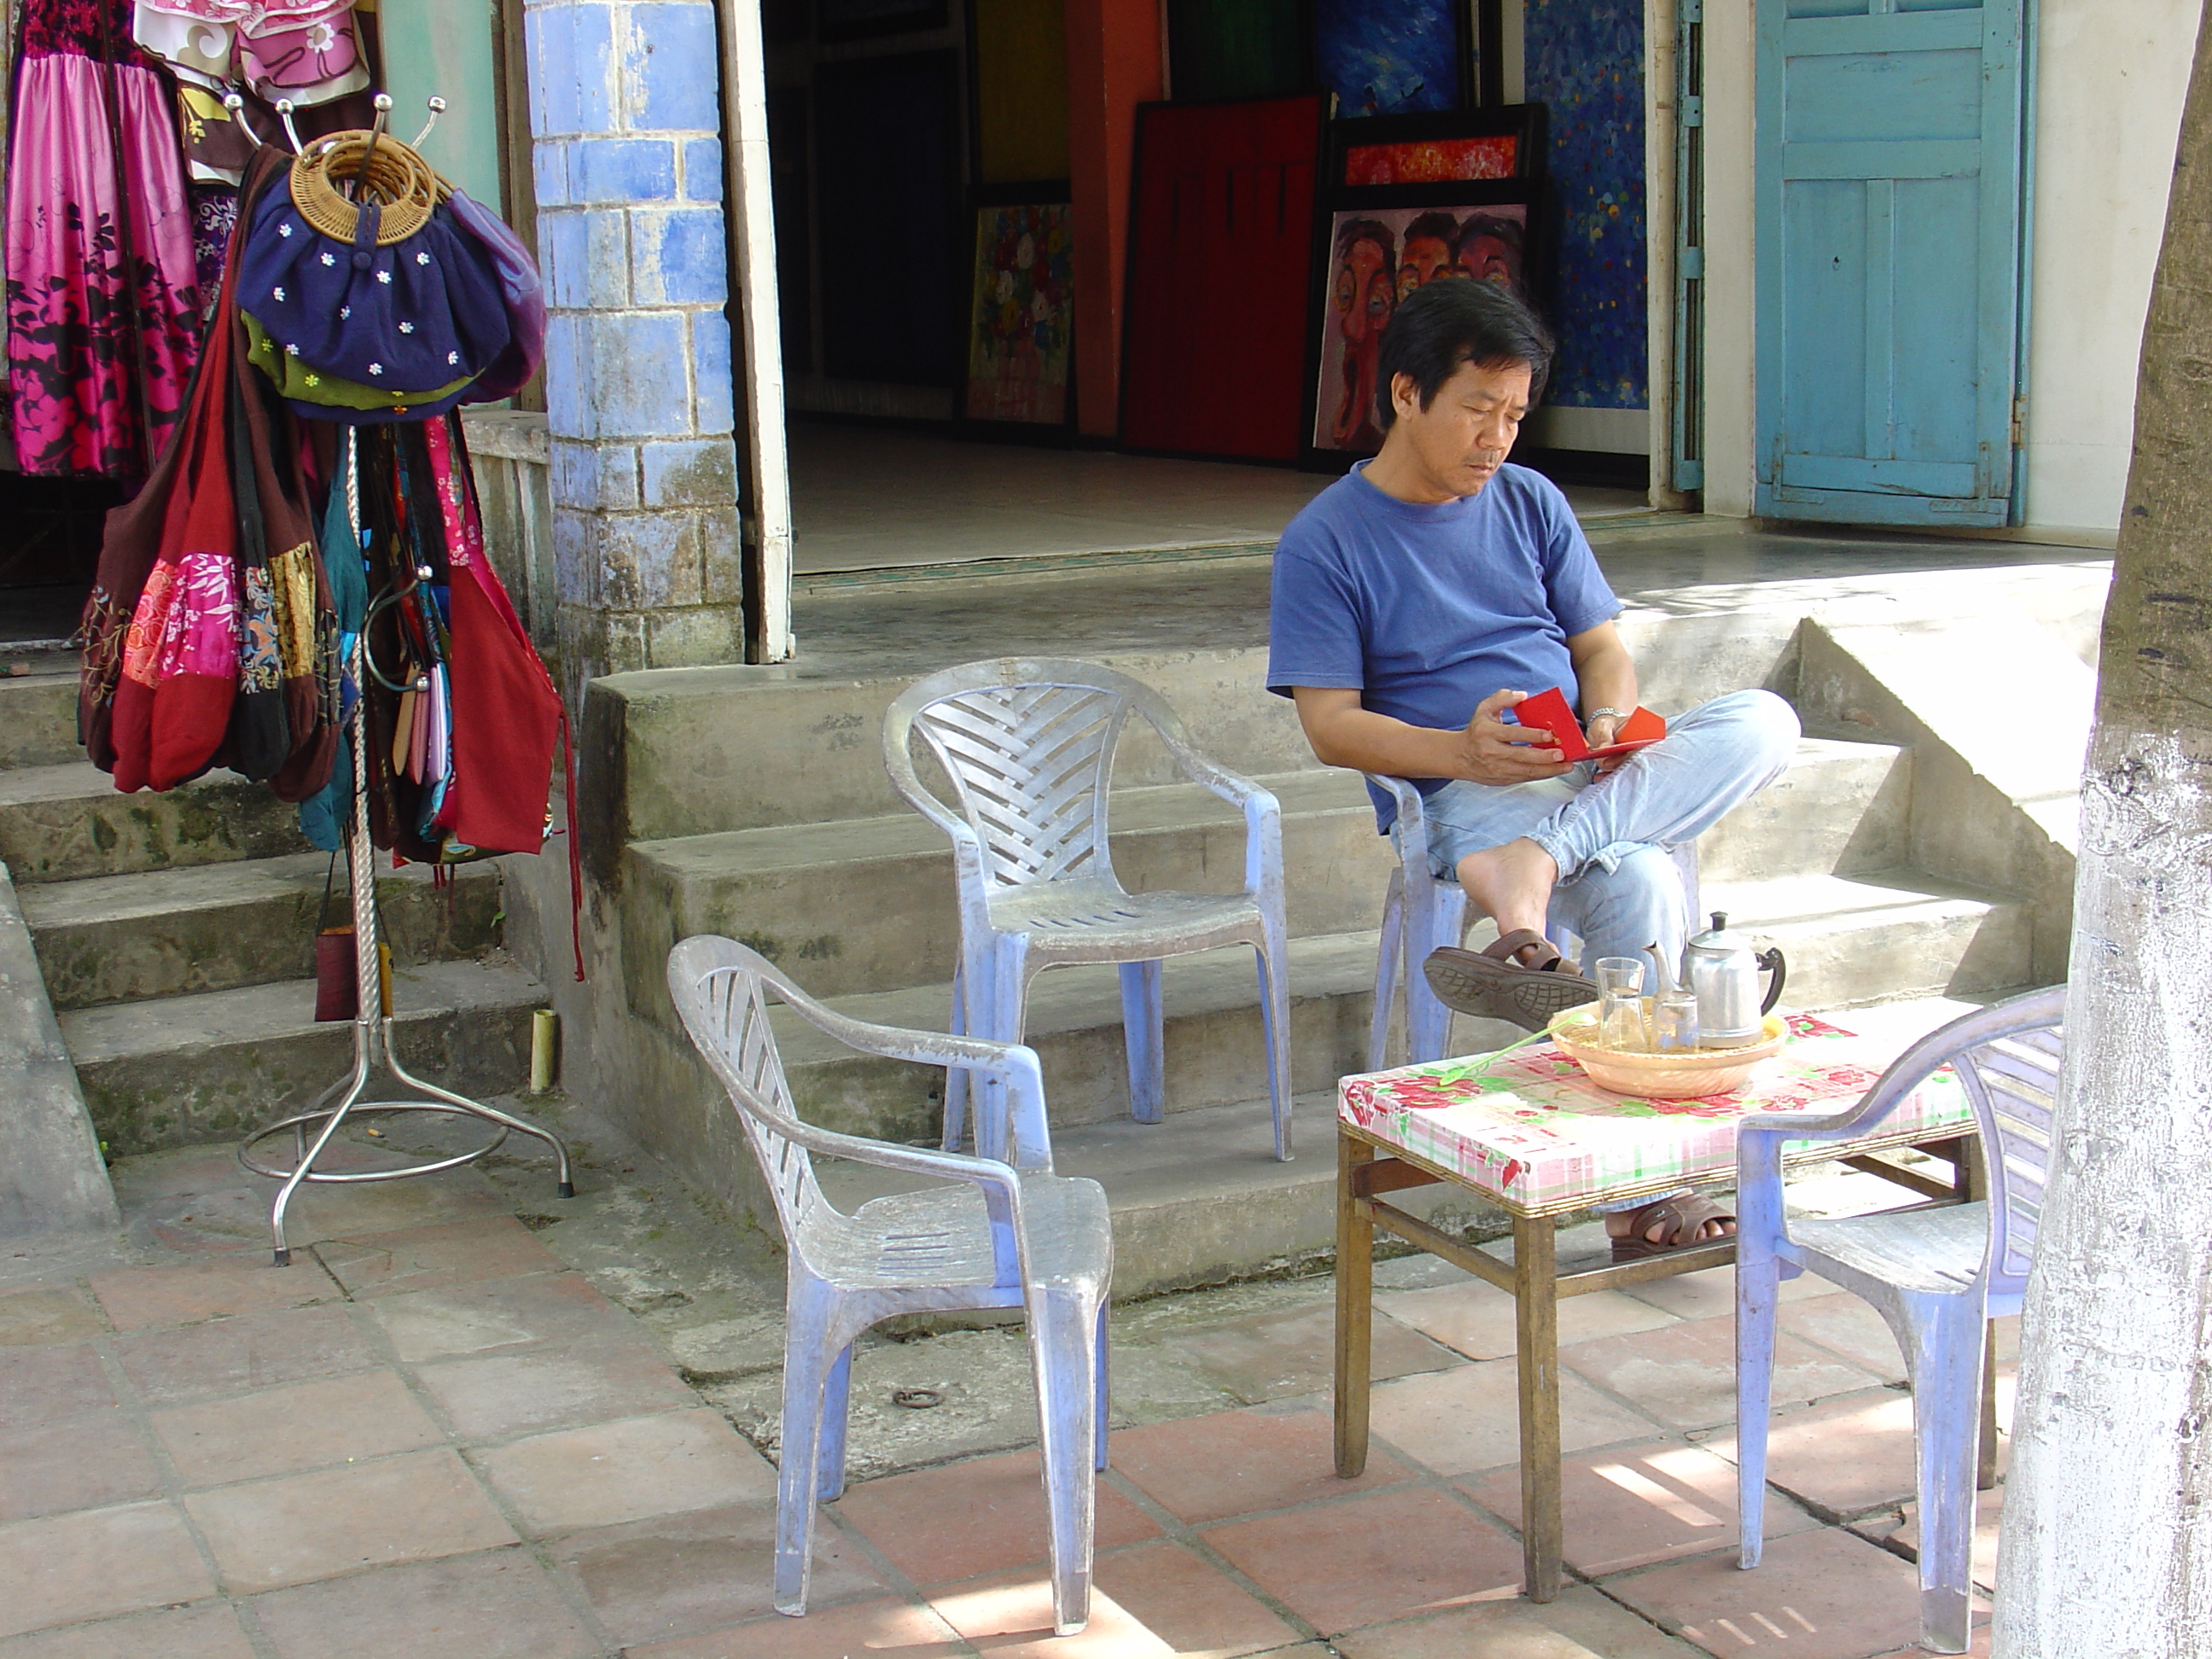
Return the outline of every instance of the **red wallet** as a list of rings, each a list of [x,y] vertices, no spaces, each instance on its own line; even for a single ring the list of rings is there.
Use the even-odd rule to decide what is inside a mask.
[[[1639,705],[1618,728],[1615,741],[1599,748],[1590,746],[1560,687],[1524,699],[1512,711],[1521,725],[1550,731],[1553,744],[1570,763],[1625,755],[1650,745],[1664,738],[1668,730],[1664,718]]]

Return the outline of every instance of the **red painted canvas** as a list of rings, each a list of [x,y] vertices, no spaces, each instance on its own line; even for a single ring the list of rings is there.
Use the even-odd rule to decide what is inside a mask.
[[[1519,140],[1511,134],[1351,145],[1346,152],[1341,183],[1350,186],[1514,179]]]

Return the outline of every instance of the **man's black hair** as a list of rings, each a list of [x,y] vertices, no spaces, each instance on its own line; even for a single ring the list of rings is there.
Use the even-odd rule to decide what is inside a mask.
[[[1487,369],[1524,364],[1531,370],[1531,401],[1542,391],[1556,346],[1550,331],[1522,299],[1493,283],[1460,280],[1425,283],[1401,300],[1379,343],[1376,415],[1379,428],[1387,432],[1397,418],[1391,390],[1398,375],[1410,375],[1419,390],[1419,406],[1425,411],[1444,383],[1468,362]]]

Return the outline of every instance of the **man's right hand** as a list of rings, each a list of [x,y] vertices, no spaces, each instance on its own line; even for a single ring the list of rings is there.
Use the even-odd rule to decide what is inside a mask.
[[[1508,785],[1561,775],[1572,769],[1557,748],[1550,746],[1553,734],[1547,730],[1505,723],[1498,717],[1502,712],[1523,702],[1528,693],[1502,689],[1483,700],[1466,727],[1461,744],[1463,763],[1455,776],[1488,785]]]

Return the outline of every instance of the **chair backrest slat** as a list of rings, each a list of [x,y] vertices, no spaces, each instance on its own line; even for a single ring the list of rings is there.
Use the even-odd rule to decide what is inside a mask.
[[[2051,1161],[2054,1113],[2063,1048],[2063,986],[2014,1000],[1969,1019],[1978,1025],[2008,1010],[2016,1017],[1997,1033],[1968,1043],[1951,1060],[1976,1109],[1989,1181],[1990,1231],[1984,1277],[1991,1292],[2017,1293],[2023,1290],[2032,1259]]]

